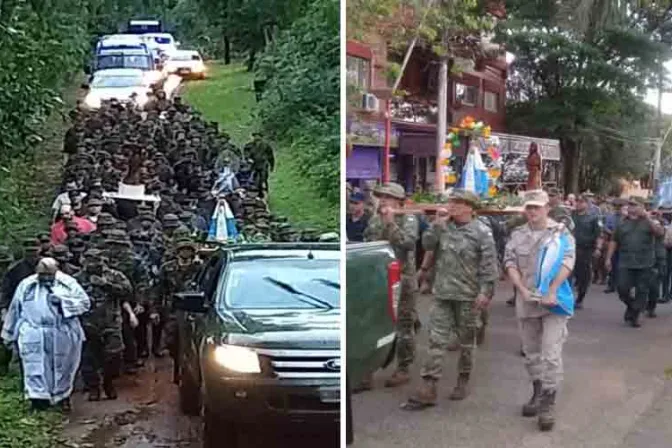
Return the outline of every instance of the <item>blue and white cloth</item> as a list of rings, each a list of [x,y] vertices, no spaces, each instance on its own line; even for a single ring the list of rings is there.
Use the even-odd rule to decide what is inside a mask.
[[[463,189],[474,193],[481,197],[487,196],[489,187],[489,178],[487,170],[479,150],[470,150],[460,178],[459,187]]]
[[[563,231],[555,230],[541,245],[539,254],[537,258],[537,268],[535,280],[536,287],[541,296],[546,296],[554,279],[558,276],[563,266],[563,261],[568,250],[571,250],[571,242],[567,233]],[[573,291],[569,279],[566,279],[560,286],[557,291],[557,300],[558,304],[549,310],[553,313],[568,316],[572,316],[574,312],[574,305],[575,301]]]
[[[227,242],[230,240],[235,240],[238,236],[235,218],[227,201],[223,199],[220,199],[211,218],[208,237],[208,241]]]
[[[48,400],[51,404],[55,404],[70,396],[72,392],[76,373],[80,365],[82,349],[85,336],[78,317],[90,310],[90,298],[75,279],[61,272],[57,272],[54,283],[49,287],[38,282],[37,273],[21,281],[16,291],[4,322],[0,335],[6,344],[17,345],[24,372],[24,389],[26,398],[33,399]]]

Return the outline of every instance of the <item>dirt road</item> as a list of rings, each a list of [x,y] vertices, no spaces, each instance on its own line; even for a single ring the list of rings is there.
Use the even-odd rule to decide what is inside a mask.
[[[73,448],[201,448],[201,417],[187,417],[180,412],[178,401],[178,389],[172,382],[172,365],[170,361],[162,359],[155,362],[151,360],[137,376],[125,376],[119,380],[119,399],[115,401],[88,402],[84,394],[80,393],[73,394],[73,411],[63,433],[63,446]],[[286,433],[265,430],[259,431],[257,427],[253,434],[246,434],[242,441],[242,446],[252,447],[317,446],[324,448],[338,447],[337,441],[332,440],[333,434],[306,434],[303,429],[294,429]]]

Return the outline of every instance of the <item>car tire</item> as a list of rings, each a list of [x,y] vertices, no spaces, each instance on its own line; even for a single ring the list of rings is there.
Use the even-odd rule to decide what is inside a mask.
[[[180,409],[185,415],[192,416],[199,416],[201,412],[201,396],[199,388],[195,380],[183,370],[183,373],[180,378],[179,393]]]
[[[220,419],[205,407],[203,411],[203,448],[218,448],[224,446],[227,448],[236,448],[239,446],[237,429],[233,423]]]
[[[346,414],[345,416],[346,420],[345,431],[346,445],[351,445],[354,441],[353,419],[352,410],[352,392],[349,383],[346,376],[346,408],[345,410]]]

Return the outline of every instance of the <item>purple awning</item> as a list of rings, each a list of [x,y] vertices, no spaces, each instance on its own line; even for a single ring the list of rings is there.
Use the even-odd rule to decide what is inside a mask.
[[[346,158],[346,178],[351,179],[376,179],[381,177],[380,148],[374,147],[356,146],[353,149],[351,156]]]

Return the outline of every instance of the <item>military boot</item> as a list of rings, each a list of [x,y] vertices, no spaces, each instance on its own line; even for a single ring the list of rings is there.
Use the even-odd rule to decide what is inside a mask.
[[[385,380],[384,386],[389,388],[396,387],[403,385],[410,382],[410,374],[406,371],[396,370],[392,375],[392,376]]]
[[[406,403],[402,404],[401,408],[404,410],[421,410],[435,405],[437,400],[437,394],[436,379],[424,378],[420,388],[410,397]]]
[[[533,394],[528,403],[524,404],[522,410],[522,415],[525,417],[534,417],[538,415],[541,395],[541,391],[542,387],[541,380],[533,380]]]
[[[467,397],[469,393],[468,386],[470,375],[469,373],[460,373],[458,377],[458,381],[455,387],[449,397],[450,400],[458,401],[463,400]]]
[[[89,387],[88,390],[88,401],[95,402],[100,401],[101,398],[100,389],[99,387]]]
[[[549,431],[553,429],[555,421],[554,411],[556,391],[551,389],[543,391],[540,399],[539,410],[538,426],[541,431]]]
[[[109,381],[105,381],[103,385],[103,389],[106,396],[108,400],[116,400],[118,396],[116,390],[112,381],[111,380]]]

